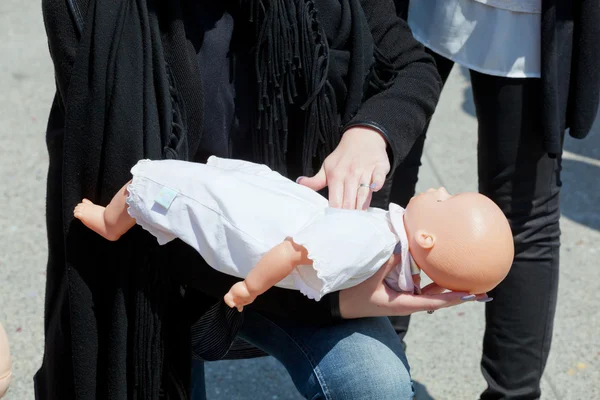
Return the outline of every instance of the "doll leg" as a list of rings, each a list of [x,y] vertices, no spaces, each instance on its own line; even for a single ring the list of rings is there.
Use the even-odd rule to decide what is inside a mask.
[[[128,181],[118,192],[113,198],[108,206],[104,207],[97,205],[86,199],[76,206],[74,212],[74,216],[83,222],[88,227],[108,240],[113,241],[117,240],[132,227],[135,225],[135,219],[130,216],[127,211],[127,206],[126,202]]]

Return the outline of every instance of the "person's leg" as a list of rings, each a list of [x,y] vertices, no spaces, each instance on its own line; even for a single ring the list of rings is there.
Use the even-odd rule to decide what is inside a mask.
[[[127,211],[127,204],[126,202],[128,181],[113,198],[107,207],[96,205],[86,199],[79,203],[74,210],[74,217],[82,221],[84,225],[91,229],[105,238],[112,241],[117,240],[126,232],[135,225],[135,219],[130,216]]]
[[[248,309],[239,336],[248,342],[270,354],[282,363],[289,373],[298,391],[307,399],[358,399],[401,400],[413,398],[413,390],[409,372],[409,366],[402,347],[387,318],[369,318],[343,321],[339,323],[325,326],[303,324],[286,319],[269,317]]]
[[[206,400],[205,370],[204,366],[204,362],[200,360],[192,360],[192,370],[190,395],[190,399],[195,400]]]
[[[515,79],[495,77],[472,72],[471,77],[479,129],[478,141],[479,190],[497,203],[509,219],[515,240],[515,260],[507,278],[489,294],[494,300],[486,305],[486,324],[481,367],[488,386],[480,399],[536,399],[540,397],[540,382],[549,352],[557,297],[559,258],[559,218],[560,158],[550,158],[542,147],[541,116],[541,82],[537,79]]]
[[[405,207],[410,199],[414,196],[417,182],[419,169],[421,165],[421,160],[428,124],[424,130],[423,134],[417,139],[411,150],[403,162],[396,168],[391,185],[389,201]],[[438,71],[444,85],[455,63],[435,53],[428,51],[435,59]],[[410,316],[402,316],[400,317],[389,317],[392,324],[400,339],[404,344],[404,339],[407,332],[410,320]]]

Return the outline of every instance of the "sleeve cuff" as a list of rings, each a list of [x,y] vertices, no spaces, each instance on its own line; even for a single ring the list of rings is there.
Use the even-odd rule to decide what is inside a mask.
[[[331,293],[327,295],[329,302],[330,309],[331,315],[333,319],[342,319],[341,312],[340,314],[339,299],[339,291],[336,291]]]

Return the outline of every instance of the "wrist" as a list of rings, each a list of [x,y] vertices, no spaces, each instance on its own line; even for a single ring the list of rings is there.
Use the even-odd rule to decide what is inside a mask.
[[[387,149],[390,143],[389,138],[385,129],[379,125],[373,122],[365,121],[357,121],[347,125],[344,129],[343,137],[349,134],[352,135],[371,136],[377,140],[374,140],[382,145],[384,149]]]
[[[244,286],[247,292],[250,296],[255,297],[256,297],[263,293],[261,293],[259,288],[255,287],[253,287],[253,285],[246,280],[242,281],[242,283]]]

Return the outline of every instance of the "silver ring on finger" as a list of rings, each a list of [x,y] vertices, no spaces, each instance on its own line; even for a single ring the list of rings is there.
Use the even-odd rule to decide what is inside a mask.
[[[428,309],[427,314],[433,314],[434,312],[434,310],[429,310]]]
[[[360,183],[358,189],[364,188],[368,188],[369,190],[373,190],[375,184],[372,184]]]

